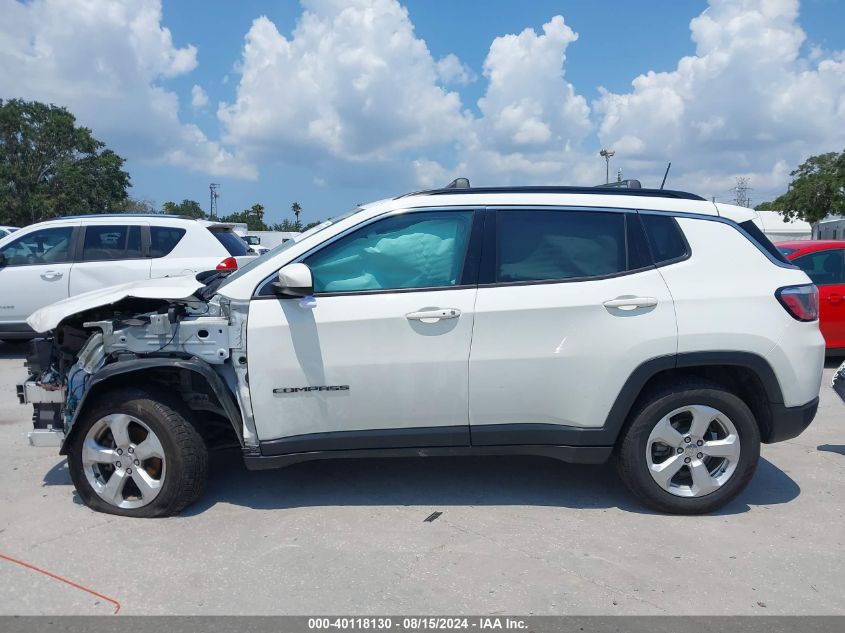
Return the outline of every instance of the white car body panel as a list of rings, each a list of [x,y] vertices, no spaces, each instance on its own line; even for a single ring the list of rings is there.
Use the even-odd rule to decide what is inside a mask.
[[[799,268],[776,268],[759,249],[752,247],[743,235],[724,223],[678,217],[678,222],[690,245],[693,255],[688,260],[660,268],[674,299],[678,323],[678,353],[727,350],[750,352],[769,360],[782,388],[785,404],[792,406],[805,403],[818,395],[824,355],[824,344],[816,322],[804,323],[796,321],[778,303],[774,293],[779,287],[812,283]],[[808,371],[803,379],[795,380],[795,362]],[[782,345],[794,349],[797,354],[787,354],[776,349]]]
[[[494,424],[553,424],[578,427],[599,427],[604,424],[614,401],[628,377],[646,359],[675,354],[677,346],[677,335],[672,298],[659,272],[654,269],[614,278],[565,283],[533,284],[480,288],[478,292],[470,369],[470,426]],[[604,302],[622,297],[653,297],[656,305],[633,309],[605,307]]]
[[[475,288],[320,297],[311,302],[294,299],[259,299],[251,301],[247,329],[250,387],[257,432],[261,440],[323,432],[410,427],[467,426],[467,376],[476,292]],[[460,316],[435,322],[411,321],[405,314],[436,307],[460,310]],[[274,389],[314,386],[349,386],[348,390],[292,394],[274,393]]]
[[[128,297],[147,299],[178,300],[188,299],[204,285],[188,275],[179,277],[151,279],[140,282],[134,282],[103,288],[67,298],[37,310],[27,320],[27,324],[38,333],[44,333],[53,329],[66,318],[78,313],[117,302]]]

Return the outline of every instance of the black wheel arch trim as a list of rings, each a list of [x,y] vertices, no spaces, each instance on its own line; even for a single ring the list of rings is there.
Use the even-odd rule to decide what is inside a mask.
[[[200,375],[206,380],[229,418],[229,419],[242,447],[244,443],[241,412],[235,402],[233,395],[220,376],[205,362],[195,358],[148,357],[120,361],[110,364],[91,376],[90,381],[73,414],[68,431],[60,449],[60,455],[66,455],[73,436],[77,421],[95,388],[117,377],[136,372],[160,368],[170,368],[191,371]]]

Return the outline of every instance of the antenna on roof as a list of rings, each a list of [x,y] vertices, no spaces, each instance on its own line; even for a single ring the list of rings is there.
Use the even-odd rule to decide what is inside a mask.
[[[445,189],[470,189],[470,182],[468,178],[460,177],[455,179],[447,185],[446,185]]]
[[[671,160],[668,164],[666,169],[664,175],[660,188],[660,190],[663,190],[669,171],[671,167]]]

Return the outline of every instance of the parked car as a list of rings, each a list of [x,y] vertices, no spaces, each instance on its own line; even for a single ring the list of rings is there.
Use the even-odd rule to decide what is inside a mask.
[[[19,229],[17,228],[19,227],[4,226],[0,226],[0,239],[9,235],[13,232]]]
[[[784,258],[752,221],[755,212],[677,191],[615,188],[454,188],[419,192],[367,205],[320,225],[225,277],[149,280],[72,298],[38,311],[27,322],[46,337],[33,342],[26,381],[17,387],[21,401],[35,405],[33,445],[60,445],[79,496],[91,509],[138,517],[173,515],[197,499],[204,489],[209,447],[238,446],[249,469],[273,468],[316,458],[528,454],[585,464],[616,460],[625,485],[644,503],[661,511],[692,514],[713,511],[737,496],[755,473],[761,444],[793,439],[811,423],[817,410],[825,349],[817,321],[817,290],[805,273]]]
[[[264,254],[270,250],[269,248],[261,245],[261,241],[260,237],[253,235],[247,235],[243,237],[243,238],[251,252],[257,255],[261,255]]]
[[[825,341],[828,352],[845,352],[845,240],[815,240],[777,243],[777,247],[790,261],[801,268],[819,289],[819,317],[820,329]]]
[[[48,221],[26,227],[0,240],[0,340],[27,339],[35,334],[25,321],[37,309],[68,297],[114,285],[145,279],[190,274],[211,270],[236,270],[239,264],[248,261],[246,246],[226,224],[196,221],[172,216],[116,214],[69,217]]]

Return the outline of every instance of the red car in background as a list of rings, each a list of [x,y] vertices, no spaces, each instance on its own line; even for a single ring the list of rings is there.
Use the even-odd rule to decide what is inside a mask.
[[[817,241],[800,241],[782,242],[775,245],[779,251],[793,263],[803,269],[818,288],[819,292],[819,307],[820,329],[826,342],[827,351],[840,350],[845,352],[845,240],[819,240]]]

